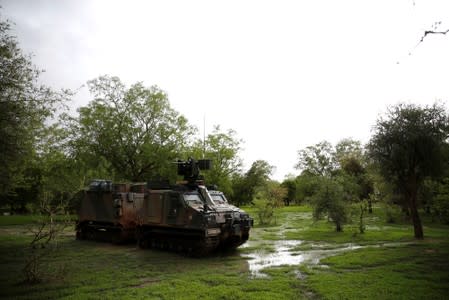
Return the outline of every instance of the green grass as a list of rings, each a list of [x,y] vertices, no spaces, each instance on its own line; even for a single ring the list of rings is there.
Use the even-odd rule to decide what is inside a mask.
[[[26,224],[35,223],[37,219],[37,216],[33,215],[11,215],[7,216],[0,216],[0,226],[13,225],[21,225]]]
[[[321,262],[330,265],[329,269],[315,269],[309,272],[308,283],[315,292],[327,299],[343,299],[347,298],[358,299],[445,299],[449,293],[449,262],[447,258],[449,254],[449,245],[447,241],[443,243],[426,240],[415,244],[399,247],[366,248],[325,259]]]
[[[2,215],[1,217],[0,215],[0,226],[17,225],[31,224],[36,223],[39,221],[40,217],[39,215],[12,215],[6,216]],[[56,221],[61,221],[67,219],[71,220],[73,221],[77,219],[77,216],[73,215],[68,215],[70,216],[57,216],[55,217]]]
[[[158,251],[146,251],[138,249],[133,245],[115,246],[104,243],[80,242],[67,237],[61,243],[61,248],[54,254],[46,268],[67,269],[66,273],[56,278],[47,277],[45,284],[29,285],[21,284],[20,266],[24,252],[20,247],[21,243],[1,237],[2,270],[0,277],[0,297],[45,299],[52,298],[81,299],[118,298],[133,299],[270,299],[277,297],[284,299],[292,299],[301,298],[301,291],[291,288],[297,281],[286,273],[271,279],[253,279],[248,276],[248,265],[246,260],[237,255],[213,256],[201,259],[190,258],[175,254]]]
[[[342,233],[335,232],[333,225],[325,220],[314,222],[311,217],[311,207],[283,207],[275,212],[277,224],[266,227],[256,226],[251,233],[252,246],[239,249],[233,253],[219,254],[199,259],[190,258],[174,253],[139,249],[134,245],[118,245],[74,240],[73,228],[69,228],[59,242],[59,248],[46,258],[43,266],[46,275],[42,283],[33,285],[23,283],[22,269],[27,244],[32,236],[27,229],[33,221],[33,217],[0,216],[0,298],[11,299],[311,299],[445,299],[449,293],[449,226],[426,223],[424,229],[426,240],[414,241],[412,226],[400,218],[393,224],[385,224],[382,208],[376,208],[373,214],[366,217],[367,231],[363,234],[357,233],[357,223],[346,225]],[[340,253],[320,261],[328,268],[313,265],[301,265],[274,267],[263,270],[268,278],[255,278],[251,275],[247,258],[241,255],[255,252],[272,253],[276,252],[273,241],[284,239],[303,240],[301,244],[295,247],[294,251],[312,251],[318,249],[336,249],[348,243],[363,245],[361,249]],[[254,208],[243,208],[254,216]]]

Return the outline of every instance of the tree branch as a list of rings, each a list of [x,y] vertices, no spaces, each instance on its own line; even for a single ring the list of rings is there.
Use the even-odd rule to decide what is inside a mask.
[[[419,43],[423,42],[423,41],[427,35],[432,34],[439,34],[446,35],[449,31],[449,29],[445,30],[447,31],[438,31],[428,30],[424,32],[424,34],[419,42]]]

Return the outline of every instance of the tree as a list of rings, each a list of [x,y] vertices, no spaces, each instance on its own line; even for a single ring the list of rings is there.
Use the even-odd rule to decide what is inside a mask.
[[[258,161],[254,161],[250,169],[247,171],[246,176],[248,179],[248,184],[255,187],[260,186],[267,182],[274,169],[274,166],[270,165],[267,161],[263,160],[256,160]]]
[[[436,192],[430,209],[433,216],[434,217],[438,218],[441,223],[449,224],[449,178],[445,178],[436,185]]]
[[[3,203],[13,201],[18,190],[24,191],[28,189],[34,189],[30,184],[34,185],[34,181],[27,178],[28,173],[32,173],[32,177],[37,176],[35,172],[28,172],[37,164],[32,162],[39,154],[39,145],[45,136],[45,130],[57,109],[71,95],[69,91],[56,92],[49,88],[38,83],[41,72],[32,64],[31,57],[23,53],[15,37],[10,34],[11,26],[9,22],[0,20],[0,155],[0,164],[2,168],[0,175],[0,197]]]
[[[307,172],[302,172],[302,174],[298,176],[295,181],[296,185],[296,193],[295,197],[297,202],[301,203],[305,202],[310,203],[313,195],[315,194],[319,187],[320,183],[320,176],[313,175]]]
[[[360,231],[364,232],[363,219],[364,213],[366,206],[363,202],[363,199],[368,199],[369,195],[372,191],[372,185],[366,173],[366,165],[362,147],[360,142],[352,139],[342,139],[334,148],[330,143],[325,141],[312,146],[307,147],[298,152],[299,157],[299,161],[295,168],[303,170],[300,176],[296,177],[296,191],[298,200],[305,200],[310,202],[314,208],[314,218],[318,219],[325,215],[335,223],[337,231],[343,231],[343,224],[349,220],[347,213],[347,208],[350,203],[358,203],[361,209],[360,216]]]
[[[128,88],[122,83],[118,77],[102,76],[88,82],[89,89],[94,98],[88,105],[79,109],[79,117],[70,119],[71,138],[74,142],[72,146],[72,152],[74,156],[79,157],[93,156],[96,160],[103,159],[107,162],[111,176],[117,180],[143,181],[158,176],[171,177],[175,176],[174,169],[171,163],[185,151],[188,139],[193,133],[192,127],[188,125],[187,120],[170,106],[166,93],[156,86],[146,87],[141,83],[137,83]],[[86,161],[93,161],[87,157]]]
[[[343,198],[344,192],[341,185],[334,180],[329,178],[322,178],[320,186],[317,192],[313,198],[313,205],[314,207],[313,216],[315,220],[319,220],[326,215],[330,218],[335,225],[335,228],[337,232],[343,231],[343,226],[348,220],[347,206]]]
[[[262,225],[270,224],[275,216],[275,210],[280,207],[283,206],[283,202],[287,194],[287,189],[281,186],[278,182],[274,181],[269,181],[263,185],[258,188],[255,196],[254,202],[259,219],[259,223]],[[276,218],[275,221],[276,224]]]
[[[360,141],[358,141],[348,138],[346,138],[337,143],[334,154],[336,163],[338,164],[338,167],[342,169],[348,173],[353,175],[357,175],[362,172],[361,170],[363,167],[363,153]]]
[[[358,202],[367,200],[369,213],[372,213],[372,199],[370,196],[373,192],[373,183],[368,170],[369,165],[366,158],[366,154],[359,141],[351,139],[342,139],[335,147],[335,160],[337,161],[339,168],[337,173],[344,178],[343,182],[345,191],[348,192],[353,193],[352,197],[354,201]]]
[[[290,177],[290,178],[283,179],[285,180],[281,183],[281,187],[285,188],[286,192],[286,194],[283,200],[285,205],[288,206],[293,202],[296,202],[296,196],[297,190],[296,181],[294,177]]]
[[[370,156],[378,163],[383,175],[388,180],[394,183],[405,199],[411,214],[414,228],[414,237],[420,239],[424,237],[421,221],[418,211],[417,195],[419,189],[426,177],[434,178],[440,175],[446,166],[444,154],[444,148],[448,146],[446,142],[449,126],[448,117],[443,106],[437,104],[423,107],[411,104],[400,104],[389,108],[385,118],[380,117],[375,126],[375,132],[369,143]]]
[[[252,202],[255,195],[256,190],[261,187],[265,185],[269,180],[269,178],[275,166],[271,166],[267,161],[262,160],[258,160],[253,163],[251,167],[243,176],[239,175],[235,175],[233,179],[233,187],[234,191],[232,200],[239,205],[242,204],[247,204]]]
[[[60,215],[66,212],[66,208],[62,205],[51,205],[45,201],[41,201],[40,205],[40,213],[38,222],[33,224],[29,229],[32,234],[32,237],[28,245],[25,249],[24,258],[25,265],[22,270],[26,283],[33,284],[43,281],[45,277],[50,276],[48,269],[43,267],[46,264],[48,268],[49,263],[47,259],[54,256],[59,247],[58,242],[63,233],[65,228],[71,223],[67,214],[62,221],[56,222],[55,217],[58,213]],[[54,277],[64,276],[64,266],[55,272],[53,265],[53,268],[51,275],[54,279]]]
[[[46,129],[46,137],[41,144],[39,154],[39,170],[40,174],[39,187],[39,195],[38,199],[41,203],[42,208],[42,201],[49,208],[61,207],[73,210],[74,206],[70,206],[73,195],[82,189],[85,185],[85,169],[80,161],[70,156],[66,148],[66,144],[67,132],[56,123]]]
[[[324,141],[315,145],[306,147],[298,152],[299,156],[299,161],[296,167],[303,170],[302,174],[296,178],[298,198],[305,199],[313,195],[317,190],[317,184],[322,177],[333,178],[342,185],[343,190],[345,194],[344,198],[349,201],[358,201],[362,199],[367,199],[372,190],[372,185],[366,173],[366,161],[362,147],[360,142],[349,138],[341,140],[334,148],[329,142]]]
[[[212,169],[204,172],[204,173],[207,184],[215,185],[228,196],[232,199],[232,183],[231,183],[233,175],[241,171],[242,161],[239,156],[242,140],[238,139],[234,130],[230,129],[225,132],[221,130],[220,126],[215,126],[213,132],[207,135],[206,141],[197,140],[193,147],[192,156],[195,157],[203,157],[212,160]]]
[[[306,148],[298,151],[298,162],[295,166],[295,168],[302,170],[314,175],[323,176],[331,176],[336,167],[334,156],[334,151],[332,146],[328,141],[323,141],[315,145],[306,147]]]

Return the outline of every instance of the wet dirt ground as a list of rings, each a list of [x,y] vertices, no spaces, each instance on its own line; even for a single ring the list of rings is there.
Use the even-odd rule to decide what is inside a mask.
[[[317,267],[327,267],[320,264],[320,260],[324,258],[338,254],[343,252],[350,251],[361,248],[362,246],[351,244],[342,244],[337,247],[323,243],[319,244],[308,245],[309,250],[303,250],[297,249],[305,242],[298,240],[275,240],[273,241],[265,241],[262,247],[270,249],[268,251],[265,249],[260,249],[241,254],[241,256],[248,259],[249,269],[251,276],[257,278],[267,277],[268,276],[262,271],[267,268],[286,265],[294,265],[298,266],[304,264],[309,265],[313,265]],[[243,249],[257,247],[258,241],[253,242],[249,241],[248,243],[242,246]]]
[[[369,247],[389,247],[402,245],[405,243],[385,243],[377,245],[359,245],[352,243],[337,244],[333,243],[317,242],[313,242],[298,240],[291,240],[285,239],[285,233],[289,231],[300,230],[292,227],[290,221],[294,218],[311,218],[311,214],[303,213],[297,214],[290,214],[285,223],[277,227],[265,228],[255,228],[251,229],[250,240],[239,248],[243,250],[240,255],[248,260],[250,276],[257,278],[263,278],[269,276],[262,271],[267,268],[287,265],[292,266],[296,266],[305,265],[317,268],[326,268],[327,266],[320,263],[321,259],[362,248]],[[268,232],[273,235],[274,239],[263,239],[262,236]],[[297,270],[296,274],[299,279],[303,279],[304,275]]]

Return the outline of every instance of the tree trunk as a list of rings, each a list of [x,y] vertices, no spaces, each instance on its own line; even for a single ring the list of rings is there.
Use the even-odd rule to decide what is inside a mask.
[[[362,235],[365,231],[365,227],[364,220],[363,221],[365,208],[361,203],[360,207],[360,211],[359,224],[359,231]]]
[[[336,231],[338,232],[342,232],[342,227],[340,223],[338,222],[336,222]]]
[[[410,212],[414,228],[414,235],[416,239],[422,239],[424,238],[422,225],[418,211],[417,206],[417,183],[416,178],[415,176],[411,176],[411,180],[409,188],[410,188],[409,199],[409,204]]]
[[[412,200],[411,200],[410,206],[411,214],[412,219],[414,228],[414,234],[416,239],[422,239],[424,238],[422,225],[418,211],[416,205],[416,199]]]
[[[371,214],[373,213],[372,204],[372,199],[370,198],[368,198],[368,213]]]

